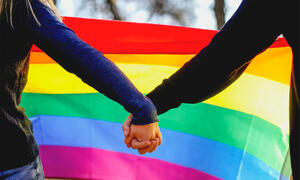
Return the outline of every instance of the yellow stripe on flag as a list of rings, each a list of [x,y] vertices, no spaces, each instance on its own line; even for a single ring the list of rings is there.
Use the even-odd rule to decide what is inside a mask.
[[[235,83],[216,96],[206,101],[206,103],[248,113],[262,118],[282,128],[285,133],[288,133],[288,104],[289,86],[284,84],[280,83],[264,78],[246,73],[244,73]],[[28,82],[24,92],[36,93],[59,94],[84,93],[96,93],[97,91],[85,84],[73,74],[67,72],[57,64],[31,64],[29,72]],[[147,93],[160,84],[163,79],[167,78],[179,68],[174,67],[153,65],[147,65],[129,64],[117,63],[118,67],[127,75],[138,89],[143,93]]]
[[[260,76],[289,85],[290,81],[291,68],[292,60],[292,55],[290,47],[282,47],[280,48],[270,48],[261,54],[254,58],[249,66],[245,72],[256,75]],[[190,60],[194,55],[155,54],[106,54],[105,56],[109,59],[115,63],[137,64],[156,65],[180,67],[186,62]],[[40,52],[31,52],[31,57],[30,64],[49,64],[56,63],[51,58],[44,53]]]

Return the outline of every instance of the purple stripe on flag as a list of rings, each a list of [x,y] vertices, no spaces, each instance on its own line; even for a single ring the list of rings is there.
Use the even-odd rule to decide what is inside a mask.
[[[132,180],[136,179],[151,180],[164,180],[168,179],[177,180],[187,179],[192,180],[217,180],[218,178],[195,169],[183,167],[175,164],[155,159],[129,154],[110,151],[93,148],[70,147],[64,146],[40,146],[41,156],[46,177],[74,178],[87,179],[124,180]]]

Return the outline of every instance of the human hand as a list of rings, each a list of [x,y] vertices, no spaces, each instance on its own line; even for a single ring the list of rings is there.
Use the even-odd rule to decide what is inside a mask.
[[[150,152],[150,153],[156,150],[157,146],[159,146],[162,142],[162,137],[157,122],[144,125],[137,125],[131,124],[132,119],[133,115],[129,115],[127,119],[122,126],[125,138],[124,142],[128,146],[126,147],[131,147],[134,149],[138,149],[139,154],[145,154],[146,152]]]

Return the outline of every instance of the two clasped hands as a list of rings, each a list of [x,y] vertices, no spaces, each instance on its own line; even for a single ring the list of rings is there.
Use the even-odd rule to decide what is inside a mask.
[[[140,154],[144,154],[148,152],[150,153],[156,150],[156,149],[162,142],[162,136],[157,122],[149,123],[151,124],[141,125],[136,125],[131,123],[132,121],[133,116],[129,115],[122,127],[125,138],[124,142],[127,146],[129,148],[137,149]]]

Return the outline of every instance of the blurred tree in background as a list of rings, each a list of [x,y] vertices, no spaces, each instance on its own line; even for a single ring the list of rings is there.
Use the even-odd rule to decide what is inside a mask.
[[[147,16],[146,17],[147,22],[155,22],[155,19],[162,18],[167,19],[170,24],[186,26],[195,20],[195,0],[79,0],[80,2],[78,13],[82,11],[86,11],[91,15],[102,14],[105,18],[109,19],[118,20],[126,20],[133,14],[140,15],[136,12],[144,11],[143,16]],[[224,0],[214,0],[214,7],[212,7],[216,19],[217,25],[217,29],[219,29],[224,25],[225,21],[225,4]],[[58,0],[53,0],[56,5]]]
[[[90,13],[94,13],[93,14],[101,12],[107,14],[108,18],[116,20],[126,20],[130,13],[135,13],[138,11],[145,11],[149,13],[145,14],[142,15],[146,16],[148,22],[156,18],[168,18],[171,22],[173,24],[185,26],[187,25],[188,19],[193,18],[194,15],[193,10],[193,5],[192,7],[193,0],[83,0],[80,9],[84,10],[84,9],[88,8]],[[135,9],[128,12],[129,8]]]
[[[219,29],[223,28],[222,27],[225,23],[225,4],[224,0],[215,0],[214,8],[214,12],[217,23],[217,28]]]

